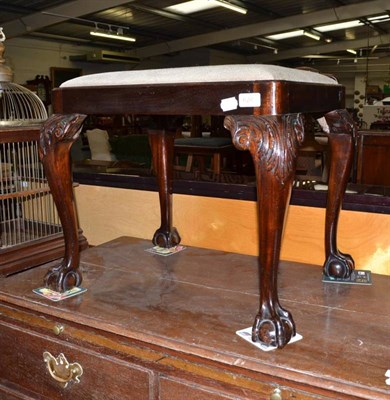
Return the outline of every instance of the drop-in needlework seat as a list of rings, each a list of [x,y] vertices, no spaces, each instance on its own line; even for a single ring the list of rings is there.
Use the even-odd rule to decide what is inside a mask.
[[[336,237],[338,216],[351,165],[355,126],[344,106],[344,88],[331,78],[314,72],[269,65],[222,65],[152,70],[112,72],[80,77],[66,82],[54,92],[54,109],[56,114],[47,121],[42,132],[42,156],[45,166],[56,185],[60,215],[66,221],[66,239],[68,244],[63,264],[48,271],[45,284],[61,291],[81,282],[81,274],[78,268],[79,256],[75,242],[76,222],[73,212],[70,176],[62,172],[67,169],[58,165],[69,161],[63,156],[60,162],[53,162],[64,154],[63,147],[76,137],[85,114],[136,114],[153,116],[154,123],[148,132],[153,154],[153,163],[158,175],[161,217],[161,224],[153,238],[154,243],[169,247],[181,241],[178,232],[172,225],[172,171],[174,147],[175,118],[186,115],[225,115],[224,125],[231,133],[235,148],[250,151],[256,168],[258,192],[259,226],[260,306],[253,327],[253,340],[280,347],[285,346],[295,332],[295,325],[291,314],[280,305],[277,290],[277,276],[284,219],[290,196],[298,149],[304,138],[304,119],[306,114],[312,114],[317,118],[328,136],[332,154],[330,166],[328,200],[326,213],[324,273],[333,276],[349,276],[354,266],[352,258],[338,251]]]

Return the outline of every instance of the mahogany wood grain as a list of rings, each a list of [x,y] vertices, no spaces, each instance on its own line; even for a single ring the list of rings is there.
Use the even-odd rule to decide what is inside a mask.
[[[250,115],[255,114],[272,115],[303,112],[312,113],[322,113],[345,107],[345,88],[340,85],[320,85],[281,81],[266,81],[262,82],[249,82],[193,84],[111,86],[53,89],[53,105],[55,112],[67,114],[77,113],[110,115],[115,114],[182,115],[214,115],[239,114]],[[261,107],[249,107],[223,113],[220,106],[221,99],[237,96],[238,93],[251,93],[259,91],[262,95]]]
[[[303,143],[304,135],[302,116],[291,114],[281,116],[225,117],[225,127],[231,131],[234,145],[239,149],[250,151],[255,165],[257,182],[258,212],[259,240],[259,262],[261,291],[259,311],[255,320],[252,331],[252,340],[257,341],[281,348],[285,346],[296,332],[295,324],[291,314],[280,305],[277,293],[277,278],[282,236],[286,211],[289,204],[299,143]]]
[[[59,397],[63,399],[80,399],[103,398],[108,400],[129,399],[149,399],[150,381],[153,377],[151,372],[123,362],[116,362],[96,352],[87,350],[75,345],[70,346],[61,341],[55,340],[44,335],[33,335],[28,331],[23,331],[12,326],[1,326],[0,345],[2,349],[0,362],[1,378],[14,384],[22,382],[23,388],[49,399],[54,399]],[[72,381],[65,387],[50,376],[43,361],[43,351],[48,351],[56,357],[63,352],[69,363],[77,362],[83,367],[83,373],[80,377],[80,385],[76,382]],[[23,354],[19,356],[15,353],[14,349],[23,349]]]
[[[184,381],[178,381],[177,379],[162,378],[160,381],[160,400],[179,400],[183,399],[200,400],[231,400],[232,398],[228,393],[224,394],[216,391],[216,388],[212,388],[198,385],[196,387],[193,383]],[[242,400],[245,398],[241,397],[233,397],[238,400]]]
[[[373,275],[373,286],[357,286],[321,283],[319,266],[282,262],[279,267],[280,297],[292,312],[303,339],[285,347],[283,351],[262,352],[236,335],[234,331],[250,326],[255,302],[259,299],[257,257],[196,248],[189,248],[170,257],[157,256],[144,251],[152,246],[150,241],[122,237],[112,242],[89,249],[82,253],[81,267],[87,292],[59,303],[51,302],[34,294],[31,289],[40,285],[42,275],[52,264],[27,271],[22,275],[0,280],[0,380],[5,387],[17,386],[22,394],[26,390],[37,393],[36,398],[75,398],[88,399],[88,392],[95,400],[116,398],[149,399],[163,398],[176,391],[190,400],[209,398],[268,399],[277,387],[282,391],[282,398],[310,399],[385,400],[390,394],[384,375],[388,365],[390,299],[388,295],[389,277]],[[56,354],[62,351],[70,362],[78,361],[85,370],[80,382],[63,389],[48,376],[41,356],[44,350]],[[64,326],[63,332],[56,336],[52,330],[58,323]],[[130,397],[133,384],[135,388],[134,396]]]
[[[359,131],[357,141],[357,183],[373,185],[379,185],[390,186],[390,130],[384,131],[366,130],[364,131]]]
[[[9,388],[4,386],[0,384],[0,398],[3,400],[35,400],[34,397],[31,397],[24,394],[19,393]]]
[[[325,261],[323,270],[325,275],[329,276],[345,278],[349,277],[354,268],[354,261],[351,255],[341,253],[338,248],[337,243],[337,228],[342,200],[351,171],[352,163],[354,156],[354,141],[357,132],[357,128],[347,110],[337,110],[326,114],[323,119],[324,120],[323,127],[329,138],[330,150],[330,166],[326,214],[325,233]]]
[[[153,239],[153,243],[162,247],[169,248],[179,244],[181,239],[177,230],[172,223],[172,187],[173,165],[174,131],[155,130],[149,129],[148,134],[153,156],[153,167],[156,172],[159,189],[161,224],[154,234]]]
[[[29,242],[15,249],[11,247],[1,251],[0,268],[0,276],[7,276],[44,263],[63,257],[65,246],[63,234],[55,234],[48,237]],[[81,230],[78,230],[78,247],[80,251],[85,249],[88,247],[88,243]]]
[[[1,127],[0,139],[0,143],[20,142],[31,141],[35,141],[39,140],[40,132],[40,127]]]
[[[82,277],[78,269],[80,257],[80,253],[78,239],[78,226],[73,191],[73,184],[70,160],[70,149],[73,143],[77,138],[86,115],[77,114],[64,116],[54,114],[45,122],[41,130],[39,153],[41,159],[52,195],[57,208],[58,213],[63,229],[65,241],[65,252],[64,257],[60,265],[52,268],[47,274],[45,278],[46,285],[57,291],[62,292],[70,288],[81,284]]]

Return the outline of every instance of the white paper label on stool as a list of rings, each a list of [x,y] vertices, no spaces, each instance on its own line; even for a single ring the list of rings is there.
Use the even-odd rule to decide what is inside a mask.
[[[385,382],[387,384],[385,385],[390,385],[390,369],[388,369],[385,374],[386,379],[387,378]]]
[[[261,104],[261,97],[260,93],[240,93],[238,98],[239,102],[239,106],[243,108],[248,107],[259,107]]]
[[[220,105],[221,108],[223,112],[227,111],[234,110],[238,108],[238,102],[236,98],[237,97],[229,97],[231,98],[226,98],[221,100]]]

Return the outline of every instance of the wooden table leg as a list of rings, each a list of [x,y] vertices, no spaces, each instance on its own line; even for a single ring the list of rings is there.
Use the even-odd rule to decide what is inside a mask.
[[[260,307],[252,329],[252,340],[280,348],[284,347],[295,333],[295,325],[291,314],[280,305],[278,297],[277,278],[281,244],[284,222],[291,192],[295,169],[298,147],[302,143],[304,135],[303,119],[298,113],[280,116],[229,116],[225,118],[225,127],[230,130],[234,144],[238,149],[250,151],[255,165],[257,181],[259,236],[260,300]]]
[[[219,175],[221,172],[221,153],[217,152],[216,151],[213,155],[212,160],[212,170],[214,174]]]
[[[347,110],[337,110],[329,113],[319,120],[323,129],[327,134],[329,139],[331,154],[326,214],[325,235],[325,261],[323,270],[325,275],[332,277],[338,277],[345,278],[349,277],[354,268],[354,261],[351,255],[342,253],[338,250],[337,241],[337,233],[338,221],[343,197],[350,174],[353,160],[354,148],[354,138],[357,133],[357,128]]]
[[[161,247],[169,248],[179,244],[181,239],[176,228],[172,226],[172,190],[173,168],[174,142],[174,136],[173,132],[162,130],[155,130],[149,129],[148,131],[150,144],[152,149],[153,167],[157,175],[159,192],[161,219],[161,226],[156,231],[153,238],[153,244],[157,245]]]
[[[45,280],[46,286],[51,288],[56,291],[61,292],[65,291],[74,286],[80,285],[82,280],[82,276],[79,270],[80,254],[79,256],[78,226],[73,191],[73,183],[70,160],[70,149],[75,140],[78,138],[81,126],[86,116],[78,114],[66,115],[61,115],[55,114],[48,119],[44,124],[41,130],[39,149],[40,156],[52,195],[54,201],[57,209],[64,233],[65,249],[65,255],[60,265],[50,269],[46,275]]]

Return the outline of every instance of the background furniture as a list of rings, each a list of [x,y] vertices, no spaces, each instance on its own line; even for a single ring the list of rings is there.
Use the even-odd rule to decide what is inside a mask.
[[[117,136],[110,138],[111,150],[117,160],[122,161],[128,161],[141,166],[145,166],[150,168],[152,161],[152,156],[151,149],[149,143],[148,136],[145,132],[145,134],[132,134],[121,136]]]
[[[198,157],[199,166],[202,173],[205,169],[205,166],[208,161],[208,158],[211,158],[211,170],[216,174],[220,174],[223,160],[227,157],[234,155],[235,148],[234,147],[231,138],[216,137],[214,138],[204,138],[201,137],[197,138],[181,138],[175,139],[174,146],[175,154],[187,154],[187,160],[185,170],[186,172],[190,172],[193,168],[194,158]]]
[[[81,269],[88,271],[84,284],[89,290],[82,295],[56,303],[35,295],[30,288],[41,286],[41,276],[50,265],[24,272],[24,280],[14,276],[0,282],[0,399],[33,399],[158,400],[224,400],[293,399],[388,400],[390,389],[385,383],[385,373],[388,368],[390,298],[388,294],[389,277],[374,275],[372,286],[354,286],[322,283],[320,266],[283,262],[280,267],[281,295],[294,314],[303,339],[287,346],[283,351],[263,352],[237,336],[235,331],[250,326],[255,299],[258,295],[257,274],[257,257],[195,248],[189,248],[170,257],[156,256],[144,251],[152,246],[149,241],[123,237],[109,243],[86,250],[82,255]],[[65,387],[50,374],[43,357],[44,353],[57,358],[61,352],[69,363],[78,363],[83,369],[79,384],[72,380]],[[66,371],[59,371],[59,377],[64,377]]]
[[[366,130],[362,131],[358,131],[357,140],[357,183],[376,185],[390,186],[390,131],[381,131]]]
[[[106,130],[102,130],[97,128],[85,131],[88,141],[89,148],[91,152],[91,160],[111,161],[115,161],[116,157],[111,153],[111,146],[110,146],[108,133]]]

